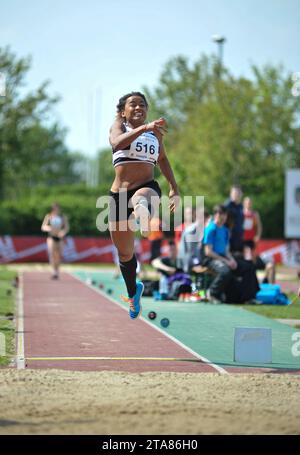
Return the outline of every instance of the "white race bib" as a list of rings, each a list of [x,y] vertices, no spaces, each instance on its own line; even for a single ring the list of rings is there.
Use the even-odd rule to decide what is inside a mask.
[[[130,148],[128,155],[129,158],[150,161],[156,163],[158,159],[159,151],[159,142],[156,136],[148,132],[145,132],[132,142]]]
[[[253,218],[245,218],[244,221],[244,230],[251,230],[253,228],[254,222]]]

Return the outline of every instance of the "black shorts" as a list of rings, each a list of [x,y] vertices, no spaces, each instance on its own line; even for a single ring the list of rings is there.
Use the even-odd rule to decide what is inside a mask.
[[[59,242],[63,239],[60,237],[58,237],[53,235],[49,235],[49,238],[52,238],[55,242]]]
[[[125,192],[114,192],[110,191],[109,194],[110,198],[109,203],[109,221],[113,221],[115,222],[120,221],[127,220],[133,212],[133,208],[130,200],[137,190],[144,188],[150,188],[154,190],[157,194],[158,198],[162,197],[161,196],[161,190],[159,185],[157,181],[151,180],[133,189],[131,189]]]

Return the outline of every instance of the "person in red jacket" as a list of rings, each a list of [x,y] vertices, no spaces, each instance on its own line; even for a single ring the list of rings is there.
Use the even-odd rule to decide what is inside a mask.
[[[252,209],[252,201],[250,197],[245,197],[243,201],[243,205],[244,225],[243,224],[244,232],[243,236],[244,244],[244,250],[250,248],[252,254],[255,254],[255,249],[258,242],[261,238],[262,232],[262,225],[260,217],[258,212]],[[250,252],[245,252],[246,254]]]
[[[253,210],[252,205],[252,201],[250,197],[245,197],[243,201],[244,227],[244,255],[245,259],[251,260],[255,263],[256,270],[265,270],[266,274],[262,282],[275,283],[275,264],[271,261],[265,262],[260,256],[256,254],[256,247],[258,242],[261,238],[262,232],[262,223],[258,212]]]

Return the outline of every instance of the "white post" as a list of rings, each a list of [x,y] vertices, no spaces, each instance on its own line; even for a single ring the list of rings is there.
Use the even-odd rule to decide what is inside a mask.
[[[0,332],[0,357],[5,357],[6,355],[6,339],[4,334]]]

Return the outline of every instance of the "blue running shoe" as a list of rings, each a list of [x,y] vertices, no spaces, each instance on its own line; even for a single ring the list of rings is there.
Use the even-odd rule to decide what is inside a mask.
[[[141,297],[144,291],[144,284],[141,282],[137,282],[136,287],[136,293],[132,298],[126,297],[122,297],[123,301],[128,302],[130,307],[129,310],[129,314],[131,319],[135,319],[140,315],[142,308],[140,303]]]

